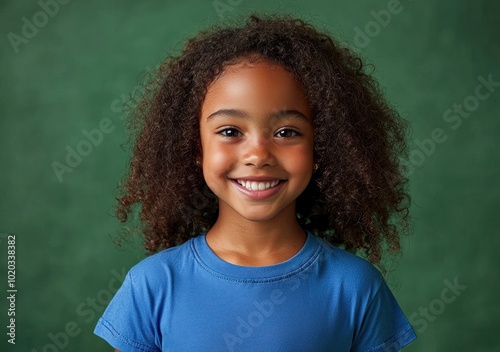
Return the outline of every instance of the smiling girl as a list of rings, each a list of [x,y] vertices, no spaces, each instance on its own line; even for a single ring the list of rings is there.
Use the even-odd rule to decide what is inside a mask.
[[[145,246],[153,254],[133,267],[96,326],[95,332],[119,351],[398,351],[416,338],[414,332],[376,266],[385,271],[381,261],[383,244],[393,253],[399,252],[399,232],[389,219],[396,214],[403,232],[408,229],[408,207],[402,166],[397,159],[406,154],[405,122],[387,105],[374,80],[364,72],[363,64],[353,53],[303,21],[285,16],[264,18],[252,14],[245,25],[208,30],[189,40],[180,56],[167,59],[134,115],[137,131],[130,171],[119,200],[118,217],[126,222],[134,204],[140,204]],[[368,261],[348,252],[358,250]]]

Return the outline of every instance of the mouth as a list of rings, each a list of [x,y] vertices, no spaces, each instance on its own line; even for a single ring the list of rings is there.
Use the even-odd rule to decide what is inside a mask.
[[[230,179],[233,181],[237,183],[241,186],[250,191],[261,191],[269,189],[276,187],[282,183],[286,182],[286,180],[274,179],[276,180],[257,181],[238,179]]]

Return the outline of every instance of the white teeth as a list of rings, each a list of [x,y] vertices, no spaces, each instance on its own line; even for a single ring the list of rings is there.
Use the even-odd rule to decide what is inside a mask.
[[[259,190],[263,190],[276,186],[279,182],[279,180],[264,182],[248,181],[240,180],[236,180],[239,184],[248,189],[254,191]]]

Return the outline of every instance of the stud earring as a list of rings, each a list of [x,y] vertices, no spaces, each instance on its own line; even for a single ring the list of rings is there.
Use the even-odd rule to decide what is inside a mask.
[[[313,165],[313,172],[316,172],[319,167],[319,165],[320,164],[316,163]]]

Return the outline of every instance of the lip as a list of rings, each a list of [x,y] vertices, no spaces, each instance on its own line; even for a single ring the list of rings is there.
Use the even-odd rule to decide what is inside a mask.
[[[234,179],[230,179],[231,183],[242,193],[246,196],[254,200],[260,200],[264,199],[269,198],[277,194],[286,182],[286,180],[282,180],[274,187],[263,190],[249,190],[241,185]],[[257,178],[238,178],[239,180],[268,181],[277,180],[276,178],[272,179],[268,178]]]

